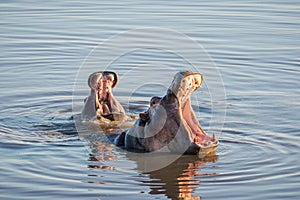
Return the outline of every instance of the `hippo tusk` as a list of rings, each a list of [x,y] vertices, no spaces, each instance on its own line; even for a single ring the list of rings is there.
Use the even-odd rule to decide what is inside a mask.
[[[217,139],[216,134],[214,132],[211,140],[212,141],[216,141]]]

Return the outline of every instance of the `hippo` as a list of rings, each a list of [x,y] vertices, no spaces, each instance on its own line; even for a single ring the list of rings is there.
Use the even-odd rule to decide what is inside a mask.
[[[190,71],[183,71],[176,74],[170,86],[167,90],[165,96],[161,97],[156,96],[151,98],[149,108],[144,112],[139,114],[139,118],[135,122],[128,130],[123,132],[115,138],[114,143],[118,146],[130,151],[143,152],[169,152],[189,154],[201,154],[206,155],[214,151],[218,147],[219,142],[215,134],[212,136],[207,135],[205,131],[202,128],[194,113],[190,99],[191,93],[201,87],[203,80],[203,76],[202,74]]]
[[[91,89],[89,96],[85,100],[84,107],[81,114],[82,118],[86,120],[90,120],[97,119],[105,122],[116,121],[123,121],[125,118],[125,112],[122,106],[113,95],[112,90],[116,85],[118,81],[118,77],[117,73],[109,71],[102,71],[104,72],[98,71],[100,72],[95,72],[90,75],[88,79],[88,84]]]

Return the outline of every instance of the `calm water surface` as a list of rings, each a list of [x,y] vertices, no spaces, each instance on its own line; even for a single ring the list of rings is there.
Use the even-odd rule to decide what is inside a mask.
[[[298,0],[278,1],[192,1],[117,1],[53,1],[46,3],[35,1],[20,1],[2,1],[0,9],[1,38],[0,59],[0,90],[1,94],[0,111],[0,143],[1,165],[0,199],[170,199],[252,199],[298,199],[300,195],[299,188],[300,100],[299,80],[300,74],[300,5]],[[215,155],[200,160],[197,156],[183,156],[166,167],[156,171],[145,172],[141,169],[145,163],[129,156],[112,145],[102,142],[94,132],[88,138],[78,135],[74,122],[70,117],[79,112],[82,101],[89,91],[83,88],[73,97],[73,89],[77,82],[77,74],[86,58],[98,44],[119,33],[146,27],[164,28],[176,31],[189,37],[203,46],[217,67],[223,80],[226,96],[211,100],[208,81],[202,90],[196,93],[201,96],[192,103],[200,106],[196,113],[202,124],[203,128],[209,132],[217,131],[221,143]],[[162,95],[172,78],[173,72],[188,68],[188,64],[172,54],[155,50],[133,51],[115,61],[113,69],[119,72],[122,78],[115,95],[131,114],[137,114],[146,108],[150,97],[154,95]],[[222,114],[215,105],[226,105],[226,119],[216,126],[210,123],[213,114]],[[198,71],[203,71],[207,80],[214,75],[200,66]],[[224,92],[223,87],[210,89],[214,93]],[[140,44],[135,38],[130,38],[127,44]],[[142,68],[148,72],[142,75],[133,70]],[[129,100],[126,94],[136,87]],[[179,41],[172,44],[177,47],[184,48]],[[163,38],[168,36],[157,33],[157,38]],[[100,66],[95,70],[104,70],[106,66]],[[190,56],[196,53],[194,49],[190,49]],[[76,105],[73,111],[72,106],[73,98]],[[103,58],[110,53],[109,48]]]

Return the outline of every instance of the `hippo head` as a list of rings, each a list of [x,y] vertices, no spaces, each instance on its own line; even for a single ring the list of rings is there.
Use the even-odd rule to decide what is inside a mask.
[[[127,131],[122,144],[128,149],[138,149],[151,152],[152,151],[158,151],[162,149],[170,151],[191,154],[207,154],[214,150],[218,145],[218,141],[215,134],[211,137],[207,135],[200,125],[194,113],[190,100],[191,93],[200,88],[204,77],[200,74],[189,71],[184,71],[176,74],[165,96],[161,98],[159,97],[153,97],[150,101],[150,108],[145,112],[140,114],[139,118],[133,126]]]
[[[113,95],[112,90],[118,82],[118,77],[115,72],[107,71],[102,72],[95,72],[90,75],[88,79],[88,84],[91,89],[90,95],[86,98],[84,107],[82,112],[82,116],[86,119],[93,119],[95,116],[99,119],[117,120],[118,121],[122,120],[125,116],[125,112],[123,108]]]

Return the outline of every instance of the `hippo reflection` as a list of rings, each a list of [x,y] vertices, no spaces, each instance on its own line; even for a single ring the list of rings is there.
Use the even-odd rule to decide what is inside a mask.
[[[196,194],[194,190],[195,188],[199,188],[202,175],[203,176],[209,176],[214,175],[214,173],[210,174],[206,173],[207,174],[201,174],[201,168],[204,163],[211,162],[216,162],[219,158],[213,153],[208,156],[204,158],[200,159],[197,155],[183,155],[169,165],[163,168],[159,169],[155,171],[147,172],[143,173],[149,175],[150,181],[146,181],[150,187],[150,191],[149,194],[155,195],[160,194],[164,194],[170,199],[180,199],[199,200],[202,198]],[[165,157],[159,157],[155,158],[152,155],[151,162],[159,162]],[[137,158],[129,158],[137,162],[137,169],[139,169],[139,165],[144,162]],[[148,157],[145,158],[148,159]]]
[[[116,168],[120,168],[120,166],[115,166],[116,162],[110,162],[113,160],[123,160],[123,155],[127,159],[134,162],[135,164],[134,168],[139,172],[146,175],[147,179],[142,179],[140,184],[150,186],[149,194],[153,195],[153,199],[160,199],[158,195],[164,195],[170,199],[190,199],[197,200],[202,199],[195,190],[201,188],[200,182],[202,176],[214,176],[217,172],[214,171],[215,167],[213,165],[210,170],[212,173],[202,172],[202,165],[206,163],[213,163],[217,161],[218,157],[214,152],[203,158],[201,158],[197,155],[184,155],[176,156],[166,153],[144,154],[141,157],[138,153],[126,152],[126,154],[116,154],[112,153],[114,145],[98,141],[91,141],[90,146],[92,151],[88,159],[90,161],[87,167],[94,170],[90,171],[96,173],[89,181],[89,183],[98,184],[103,182],[102,178],[104,177],[108,170],[116,170]],[[166,160],[172,161],[167,165],[159,166],[159,168],[156,167],[156,163],[160,163]],[[173,156],[173,158],[169,158]],[[205,168],[207,168],[206,164]]]
[[[200,125],[194,113],[190,100],[191,93],[200,88],[204,77],[199,73],[188,71],[184,71],[176,74],[171,84],[164,97],[153,97],[150,101],[150,108],[145,112],[140,114],[139,118],[131,128],[118,136],[115,140],[116,146],[122,146],[128,150],[135,150],[145,152],[162,151],[191,154],[201,154],[205,155],[215,150],[219,143],[215,135],[215,134],[211,137],[207,135]]]
[[[102,72],[95,72],[90,75],[88,80],[88,84],[91,89],[90,94],[85,100],[85,104],[82,113],[82,118],[90,120],[97,118],[103,121],[115,121],[113,120],[122,121],[125,117],[125,112],[123,108],[113,95],[112,90],[118,82],[118,77],[115,72],[107,71]]]

